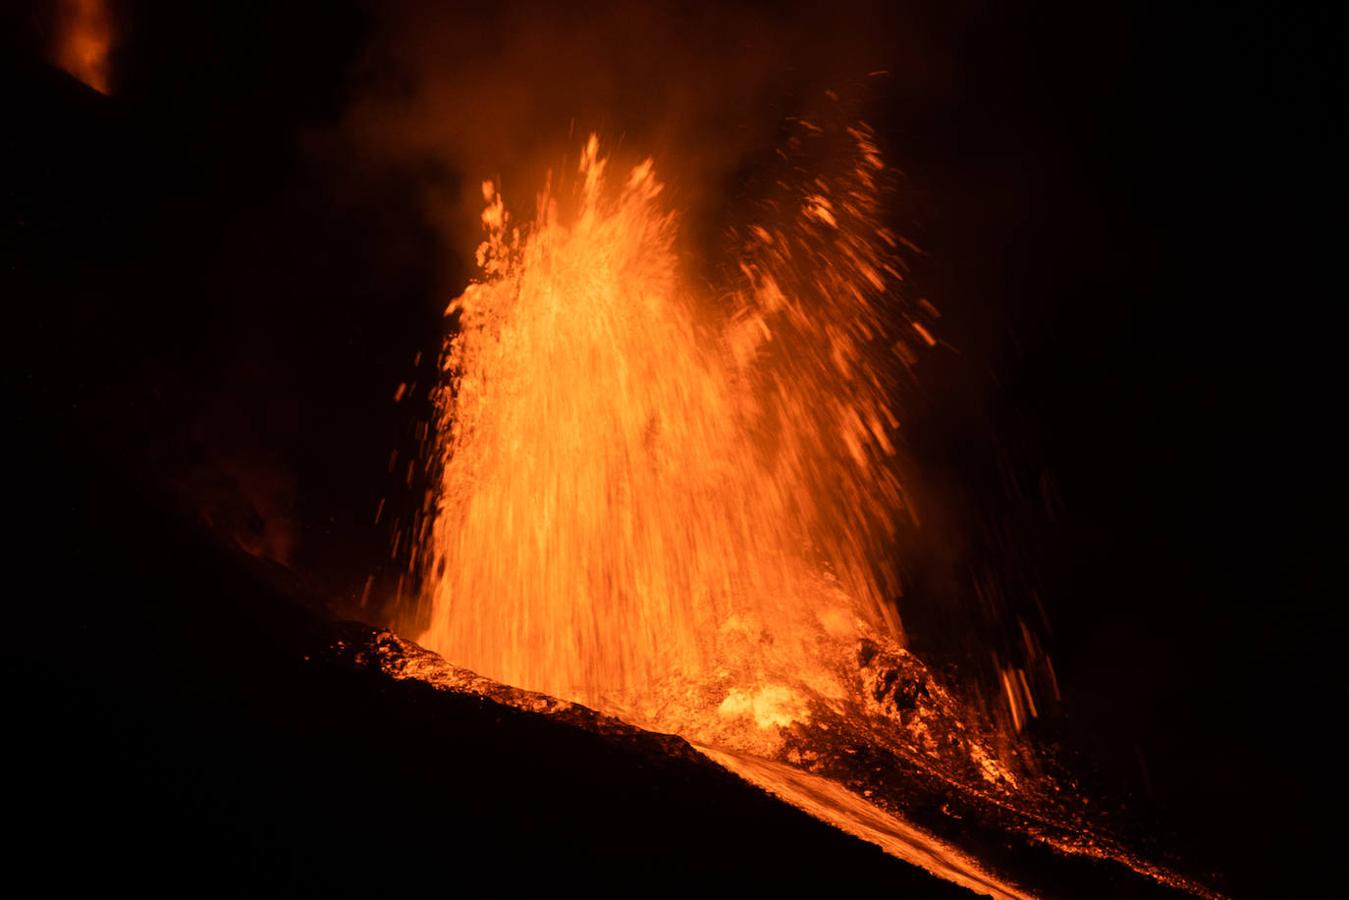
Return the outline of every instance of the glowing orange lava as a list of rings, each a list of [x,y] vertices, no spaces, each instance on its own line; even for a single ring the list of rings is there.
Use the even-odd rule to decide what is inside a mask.
[[[484,184],[486,241],[477,252],[483,276],[449,307],[461,317],[444,364],[436,500],[420,562],[425,573],[420,641],[451,661],[503,682],[624,712],[653,726],[708,734],[707,721],[740,720],[764,729],[806,716],[805,696],[838,696],[843,689],[822,647],[853,654],[860,629],[901,637],[891,543],[907,502],[896,472],[893,368],[913,350],[885,328],[900,275],[893,236],[876,221],[883,164],[867,129],[855,126],[844,133],[846,165],[797,187],[785,181],[769,222],[729,237],[736,272],[719,291],[699,281],[678,250],[677,222],[648,159],[614,180],[593,135],[582,150],[575,196],[542,195],[534,222],[516,229],[495,186]],[[803,123],[805,141],[820,129]]]
[[[113,42],[113,25],[108,11],[102,0],[61,0],[59,12],[59,31],[56,49],[56,62],[64,70],[98,92],[105,94],[110,93],[109,66],[108,58]]]
[[[593,135],[582,149],[575,189],[544,190],[532,222],[517,228],[496,185],[483,184],[481,277],[448,307],[458,326],[444,357],[429,502],[413,540],[421,603],[399,625],[435,655],[386,632],[374,653],[387,672],[553,714],[577,701],[646,729],[682,735],[709,759],[823,821],[981,894],[1019,898],[1030,893],[947,838],[1005,833],[1064,854],[1117,862],[1163,884],[1207,896],[1207,890],[1145,860],[1089,820],[1087,802],[1055,780],[1020,730],[1040,713],[1026,666],[997,665],[1010,719],[1003,727],[956,694],[905,648],[897,609],[900,518],[913,515],[899,477],[899,375],[939,339],[931,304],[902,302],[899,239],[879,224],[884,165],[867,128],[801,123],[781,153],[780,177],[759,206],[759,220],[730,231],[714,265],[682,250],[689,242],[648,159],[614,179]],[[1044,655],[1023,623],[1027,661]]]

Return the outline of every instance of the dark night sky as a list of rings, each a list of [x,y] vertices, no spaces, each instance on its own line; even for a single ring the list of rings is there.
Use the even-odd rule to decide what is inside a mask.
[[[1329,269],[1340,175],[1330,169],[1331,110],[1342,105],[1342,88],[1332,83],[1329,24],[1250,4],[905,4],[899,11],[737,8],[735,21],[775,23],[767,32],[821,34],[815,52],[772,38],[745,51],[746,64],[773,71],[752,89],[729,90],[714,127],[739,135],[745,150],[819,78],[812,58],[847,53],[859,25],[869,38],[839,70],[889,67],[869,112],[891,157],[906,174],[898,217],[927,255],[916,263],[913,284],[945,313],[945,336],[959,351],[925,362],[925,392],[906,427],[918,468],[931,478],[933,560],[916,567],[913,598],[917,648],[957,661],[967,647],[953,633],[977,635],[945,597],[982,572],[1026,610],[1032,590],[1048,621],[1045,640],[1066,695],[1061,717],[1045,729],[1155,827],[1161,845],[1241,896],[1327,889],[1310,859],[1329,850],[1318,820],[1335,776],[1331,716],[1343,706],[1343,677],[1329,663],[1330,645],[1343,634],[1343,510],[1335,281]],[[369,97],[418,96],[379,66],[423,4],[116,4],[124,34],[114,59],[115,97],[99,99],[42,62],[42,3],[6,12],[0,276],[11,317],[5,338],[5,394],[21,456],[44,477],[23,478],[14,519],[26,533],[15,558],[62,565],[46,544],[79,520],[89,535],[111,518],[91,484],[109,476],[284,559],[313,590],[348,604],[374,572],[390,588],[387,527],[371,524],[378,499],[393,491],[387,470],[390,449],[409,447],[411,408],[390,402],[399,381],[426,381],[430,352],[419,374],[412,357],[433,349],[472,240],[428,213],[427,197],[453,198],[481,175],[371,138],[359,115]],[[29,632],[69,634],[89,588],[57,579],[58,586],[25,596],[11,617]],[[500,38],[516,19],[491,13],[434,18],[470,46]],[[720,12],[680,19],[671,41],[698,42]],[[444,112],[471,128],[476,113],[451,93]],[[657,66],[647,76],[657,97],[673,75]],[[775,47],[802,53],[800,68],[774,56]],[[645,96],[627,82],[601,96]]]

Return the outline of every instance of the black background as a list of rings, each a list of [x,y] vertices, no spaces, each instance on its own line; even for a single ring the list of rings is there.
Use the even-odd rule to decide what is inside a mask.
[[[914,573],[915,646],[956,663],[989,625],[944,599],[986,572],[1011,596],[1037,596],[1065,702],[1044,733],[1061,742],[1193,871],[1242,896],[1317,890],[1330,836],[1320,821],[1338,793],[1334,730],[1344,691],[1328,657],[1343,628],[1338,280],[1331,268],[1340,177],[1330,165],[1331,114],[1343,92],[1331,79],[1330,24],[1251,5],[1095,4],[932,5],[847,11],[872,34],[856,68],[891,68],[868,111],[890,156],[906,173],[903,229],[924,248],[912,285],[945,313],[942,335],[955,350],[924,362],[925,398],[905,425],[912,453],[931,484],[933,558]],[[7,408],[13,449],[11,622],[15,671],[53,671],[53,641],[115,667],[162,618],[100,583],[96,573],[128,553],[155,559],[155,535],[178,515],[280,560],[339,611],[356,614],[367,574],[381,597],[395,590],[397,568],[386,560],[390,522],[372,523],[380,497],[406,501],[388,467],[391,448],[406,450],[420,400],[394,405],[394,385],[427,377],[445,299],[463,284],[472,236],[448,236],[426,211],[427,185],[453,196],[480,173],[383,157],[345,132],[353,104],[370,89],[373,38],[385,13],[359,4],[121,4],[112,98],[99,98],[42,61],[54,24],[42,4],[5,13],[3,259]],[[65,681],[12,680],[30,696],[24,709],[63,704]],[[840,10],[796,7],[789,27],[832,35]],[[784,112],[809,80],[792,75],[764,88]],[[461,30],[498,28],[489,15],[446,17]],[[736,15],[772,21],[784,13],[751,5]]]

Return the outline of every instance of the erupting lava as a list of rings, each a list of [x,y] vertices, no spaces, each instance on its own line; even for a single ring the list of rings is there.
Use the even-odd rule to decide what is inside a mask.
[[[453,690],[483,690],[533,711],[557,712],[577,701],[646,729],[681,734],[710,759],[827,822],[977,892],[1023,897],[1020,887],[996,874],[1018,869],[1009,835],[1025,849],[1119,863],[1152,880],[1203,895],[1205,889],[1131,853],[1123,843],[1093,825],[1086,799],[1063,787],[1034,749],[973,710],[903,647],[896,560],[901,517],[913,515],[899,476],[898,377],[934,339],[931,306],[901,301],[900,239],[879,224],[884,166],[868,128],[802,123],[782,154],[783,174],[761,209],[765,221],[729,233],[721,279],[692,263],[649,159],[613,180],[593,135],[582,150],[575,190],[543,191],[532,223],[515,228],[497,186],[484,183],[482,277],[448,307],[459,324],[442,362],[430,491],[410,561],[421,576],[420,606],[401,624],[443,660],[386,632],[365,644],[386,672]],[[987,868],[939,834],[968,841],[993,857]]]
[[[913,350],[886,330],[900,274],[896,238],[877,222],[882,161],[868,130],[857,125],[832,136],[808,122],[792,145],[842,138],[837,176],[814,173],[769,206],[776,221],[730,236],[736,273],[720,291],[699,283],[678,251],[677,216],[662,205],[662,188],[648,159],[614,184],[594,135],[582,149],[575,211],[561,209],[567,200],[545,190],[532,225],[516,229],[495,186],[484,184],[486,240],[477,253],[484,276],[450,306],[461,318],[446,358],[447,380],[441,391],[439,481],[428,543],[421,552],[429,620],[419,640],[454,662],[504,682],[625,712],[653,726],[687,729],[689,716],[715,709],[722,718],[751,717],[761,726],[786,724],[802,714],[802,688],[828,697],[842,690],[819,647],[832,641],[855,643],[859,628],[901,637],[894,603],[899,587],[889,559],[898,516],[909,514],[895,467],[894,370]]]

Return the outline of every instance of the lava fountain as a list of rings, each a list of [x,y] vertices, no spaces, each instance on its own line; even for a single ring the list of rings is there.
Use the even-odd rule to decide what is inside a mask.
[[[443,356],[430,463],[432,486],[412,543],[421,599],[398,626],[444,660],[388,634],[373,652],[390,673],[460,690],[487,677],[531,711],[574,700],[646,729],[682,735],[715,762],[827,822],[977,892],[1012,897],[1038,878],[1007,847],[1120,864],[1153,881],[1203,896],[1207,890],[1139,856],[1094,821],[1087,801],[1031,747],[956,695],[907,650],[897,608],[903,520],[917,520],[902,483],[898,399],[918,354],[935,344],[932,307],[903,297],[902,240],[880,223],[887,172],[868,128],[798,121],[780,156],[782,173],[750,222],[727,231],[712,266],[690,244],[649,159],[615,177],[595,135],[584,144],[577,167],[539,194],[533,220],[516,226],[497,185],[485,182],[478,278],[446,311],[458,319]],[[991,856],[988,868],[955,846],[963,841]]]
[[[727,235],[732,274],[710,285],[680,252],[679,222],[648,159],[616,179],[593,134],[583,148],[572,189],[545,189],[532,222],[516,228],[496,186],[483,184],[485,240],[477,252],[482,277],[448,307],[459,323],[445,356],[438,408],[437,490],[420,557],[424,583],[420,642],[460,665],[507,683],[621,711],[652,726],[685,726],[691,710],[750,711],[760,724],[784,724],[800,713],[802,687],[828,696],[841,690],[818,648],[866,629],[902,639],[892,548],[899,518],[910,514],[898,473],[893,382],[927,331],[918,323],[906,338],[891,333],[901,269],[898,239],[877,221],[885,167],[868,128],[855,125],[833,134],[803,121],[790,147],[802,153],[811,142],[842,141],[831,171],[779,182],[780,196],[763,207],[770,219]]]

